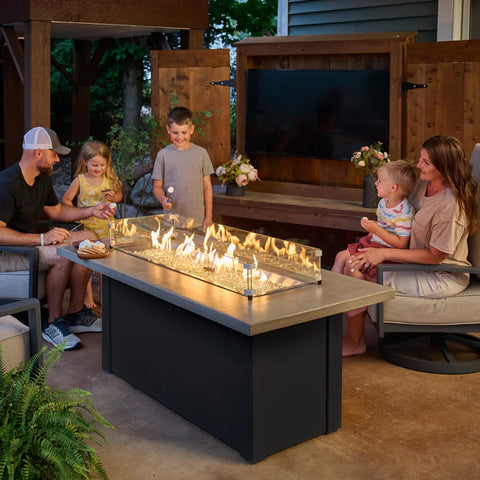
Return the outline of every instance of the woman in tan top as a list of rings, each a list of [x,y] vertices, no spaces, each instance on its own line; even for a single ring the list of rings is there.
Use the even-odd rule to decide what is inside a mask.
[[[437,264],[443,263],[469,265],[467,258],[468,252],[467,237],[476,230],[478,221],[476,195],[477,185],[471,174],[472,166],[460,142],[453,137],[438,135],[427,140],[423,144],[417,166],[421,171],[416,186],[409,199],[416,211],[412,225],[412,231],[409,249],[381,248],[364,249],[361,254],[350,258],[351,269],[365,269],[387,261],[410,263]],[[467,274],[455,274],[443,272],[387,272],[384,276],[384,283],[407,295],[437,298],[455,295],[465,289],[469,280]],[[366,347],[364,335],[366,308],[347,312],[348,324],[343,341],[343,355],[347,356],[365,353]]]

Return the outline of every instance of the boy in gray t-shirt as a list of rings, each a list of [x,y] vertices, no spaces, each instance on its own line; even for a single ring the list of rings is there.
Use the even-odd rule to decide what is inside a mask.
[[[176,107],[168,113],[167,130],[172,143],[158,152],[155,163],[152,176],[153,180],[153,192],[155,196],[161,203],[164,209],[183,216],[195,218],[202,222],[204,229],[213,222],[212,215],[213,195],[210,175],[214,173],[213,167],[207,151],[203,148],[190,142],[194,128],[192,111],[184,107]]]

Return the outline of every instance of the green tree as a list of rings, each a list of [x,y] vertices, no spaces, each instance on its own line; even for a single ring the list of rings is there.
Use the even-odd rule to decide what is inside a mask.
[[[230,47],[233,43],[249,36],[266,36],[275,35],[277,26],[277,12],[278,4],[277,0],[209,0],[209,13],[210,23],[209,28],[205,33],[205,47],[209,48],[220,43],[226,47]]]
[[[92,133],[95,137],[104,139],[106,131],[115,123],[121,122],[126,128],[131,125],[138,126],[141,106],[150,103],[149,84],[149,51],[150,47],[147,36],[135,38],[115,40],[106,52],[99,65],[97,74],[94,78],[91,85],[91,102],[90,107],[91,113]],[[51,77],[52,125],[69,138],[71,131],[64,131],[64,126],[71,126],[72,85],[56,67],[52,66]],[[73,41],[69,39],[52,42],[52,55],[64,68],[68,73],[72,74]],[[98,42],[92,42],[92,52],[96,49]]]

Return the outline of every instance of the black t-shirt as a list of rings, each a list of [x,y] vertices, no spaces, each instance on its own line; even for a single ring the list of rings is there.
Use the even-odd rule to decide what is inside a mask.
[[[6,223],[7,227],[23,233],[34,233],[37,222],[40,218],[44,206],[54,206],[59,203],[50,178],[47,174],[41,174],[35,178],[34,186],[29,186],[25,181],[20,167],[18,163],[0,172],[0,220]]]

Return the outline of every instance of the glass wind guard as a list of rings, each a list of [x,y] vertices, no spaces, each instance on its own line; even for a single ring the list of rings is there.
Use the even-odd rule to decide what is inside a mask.
[[[134,256],[171,269],[246,296],[250,298],[321,281],[321,250],[311,247],[215,223],[204,232],[192,220],[178,215],[164,214],[158,215],[114,220],[110,222],[110,241],[111,247]]]

